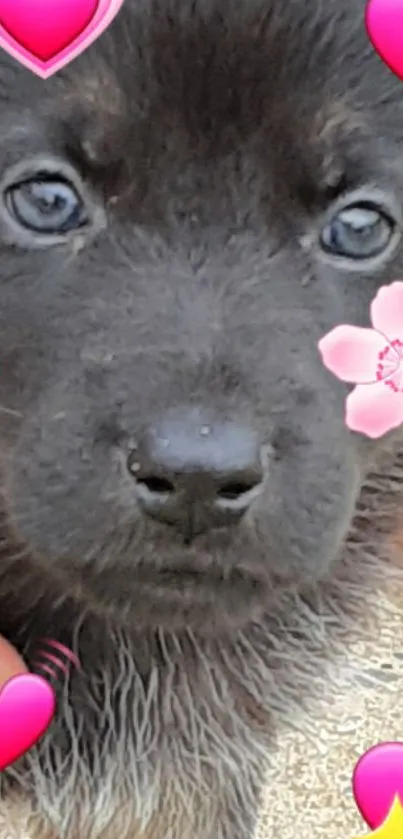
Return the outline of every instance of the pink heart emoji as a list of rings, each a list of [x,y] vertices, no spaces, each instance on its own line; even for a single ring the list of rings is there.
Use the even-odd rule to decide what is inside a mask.
[[[376,52],[393,73],[403,80],[403,0],[368,0],[365,19],[368,35]]]
[[[0,0],[0,47],[22,64],[42,78],[48,78],[69,63],[91,45],[108,27],[123,4],[124,0]]]
[[[403,807],[403,742],[385,742],[373,747],[362,756],[355,767],[353,775],[353,792],[356,803],[364,819],[371,829],[375,830],[383,824],[391,810],[395,797],[398,796]]]
[[[54,716],[56,700],[54,691],[50,684],[39,675],[28,673],[15,676],[5,684],[0,692],[0,772],[24,755],[40,738],[48,728]]]

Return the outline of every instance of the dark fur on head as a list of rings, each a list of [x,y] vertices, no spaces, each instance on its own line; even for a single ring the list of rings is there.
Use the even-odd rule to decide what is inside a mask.
[[[128,0],[109,30],[72,65],[45,83],[3,58],[0,79],[0,185],[2,190],[35,173],[54,173],[73,184],[85,202],[90,224],[58,238],[30,234],[10,218],[10,205],[1,198],[0,424],[3,509],[0,579],[0,630],[32,660],[35,641],[44,634],[76,648],[84,668],[61,686],[58,718],[40,746],[3,776],[0,803],[0,837],[19,836],[131,839],[137,832],[158,839],[238,839],[251,835],[268,750],[280,721],[295,714],[324,662],[344,649],[347,632],[365,616],[364,600],[390,569],[381,545],[400,503],[401,466],[387,466],[363,488],[371,465],[393,442],[373,443],[347,431],[344,420],[345,386],[325,370],[316,347],[319,339],[338,323],[368,324],[369,307],[378,287],[401,276],[403,265],[403,88],[373,53],[364,29],[363,0],[146,0]],[[267,454],[267,487],[237,528],[209,532],[185,546],[173,529],[142,518],[125,464],[128,452],[149,426],[190,408],[202,424],[235,418],[253,430]],[[390,248],[364,265],[330,257],[319,246],[319,232],[347,196],[380,201],[394,220]]]

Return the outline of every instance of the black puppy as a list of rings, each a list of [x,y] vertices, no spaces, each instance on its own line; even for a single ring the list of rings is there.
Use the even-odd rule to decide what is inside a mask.
[[[247,839],[252,833],[266,760],[280,719],[301,702],[317,664],[331,647],[325,621],[337,599],[349,611],[346,541],[372,456],[380,446],[347,431],[344,420],[345,387],[323,367],[316,342],[338,323],[367,324],[370,303],[378,287],[403,275],[403,88],[376,56],[365,33],[363,0],[128,0],[109,30],[71,66],[44,83],[2,55],[0,83],[0,415],[3,533],[0,567],[0,629],[33,663],[37,639],[46,635],[75,648],[83,667],[61,686],[57,717],[41,744],[3,775],[0,790],[0,837],[91,839]],[[355,560],[355,575],[367,576],[365,549]]]

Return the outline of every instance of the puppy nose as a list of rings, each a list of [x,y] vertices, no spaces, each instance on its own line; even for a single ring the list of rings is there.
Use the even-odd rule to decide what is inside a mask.
[[[167,524],[174,525],[189,538],[210,528],[230,525],[236,522],[243,516],[262,489],[263,471],[257,438],[251,430],[236,423],[224,422],[208,425],[200,424],[192,415],[163,423],[159,428],[149,430],[139,442],[137,448],[129,455],[127,466],[134,479],[138,503],[144,514]]]

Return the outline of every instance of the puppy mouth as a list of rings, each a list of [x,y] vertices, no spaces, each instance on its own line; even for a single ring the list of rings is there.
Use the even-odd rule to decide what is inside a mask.
[[[219,528],[206,532],[194,534],[190,541],[169,527],[170,535],[167,539],[167,528],[149,541],[148,556],[135,564],[134,573],[139,584],[160,586],[170,588],[187,586],[187,588],[212,587],[222,590],[243,586],[260,586],[267,584],[267,558],[262,556],[250,563],[251,545],[249,539],[240,539],[236,532],[228,528]]]
[[[199,546],[203,546],[207,539],[209,543],[212,541],[223,540],[227,542],[233,532],[233,528],[229,526],[224,527],[217,526],[210,528],[206,522],[196,521],[194,517],[190,517],[182,523],[165,521],[163,525],[165,536],[169,531],[172,540],[183,545],[183,548],[192,550],[193,548],[197,550]]]
[[[144,574],[140,574],[140,580],[145,582],[150,581],[156,582],[166,586],[175,585],[179,582],[186,583],[190,583],[193,585],[202,585],[208,583],[222,584],[234,582],[242,577],[239,572],[233,571],[227,575],[217,570],[208,569],[204,570],[199,570],[187,567],[167,567],[165,568],[154,569]]]
[[[180,565],[165,565],[158,567],[145,567],[136,569],[136,578],[139,585],[147,588],[152,587],[175,591],[186,589],[186,590],[201,591],[208,589],[223,593],[241,588],[255,591],[267,582],[259,574],[236,567],[229,568],[221,567],[214,563],[210,563],[203,568],[196,568],[188,564]]]

